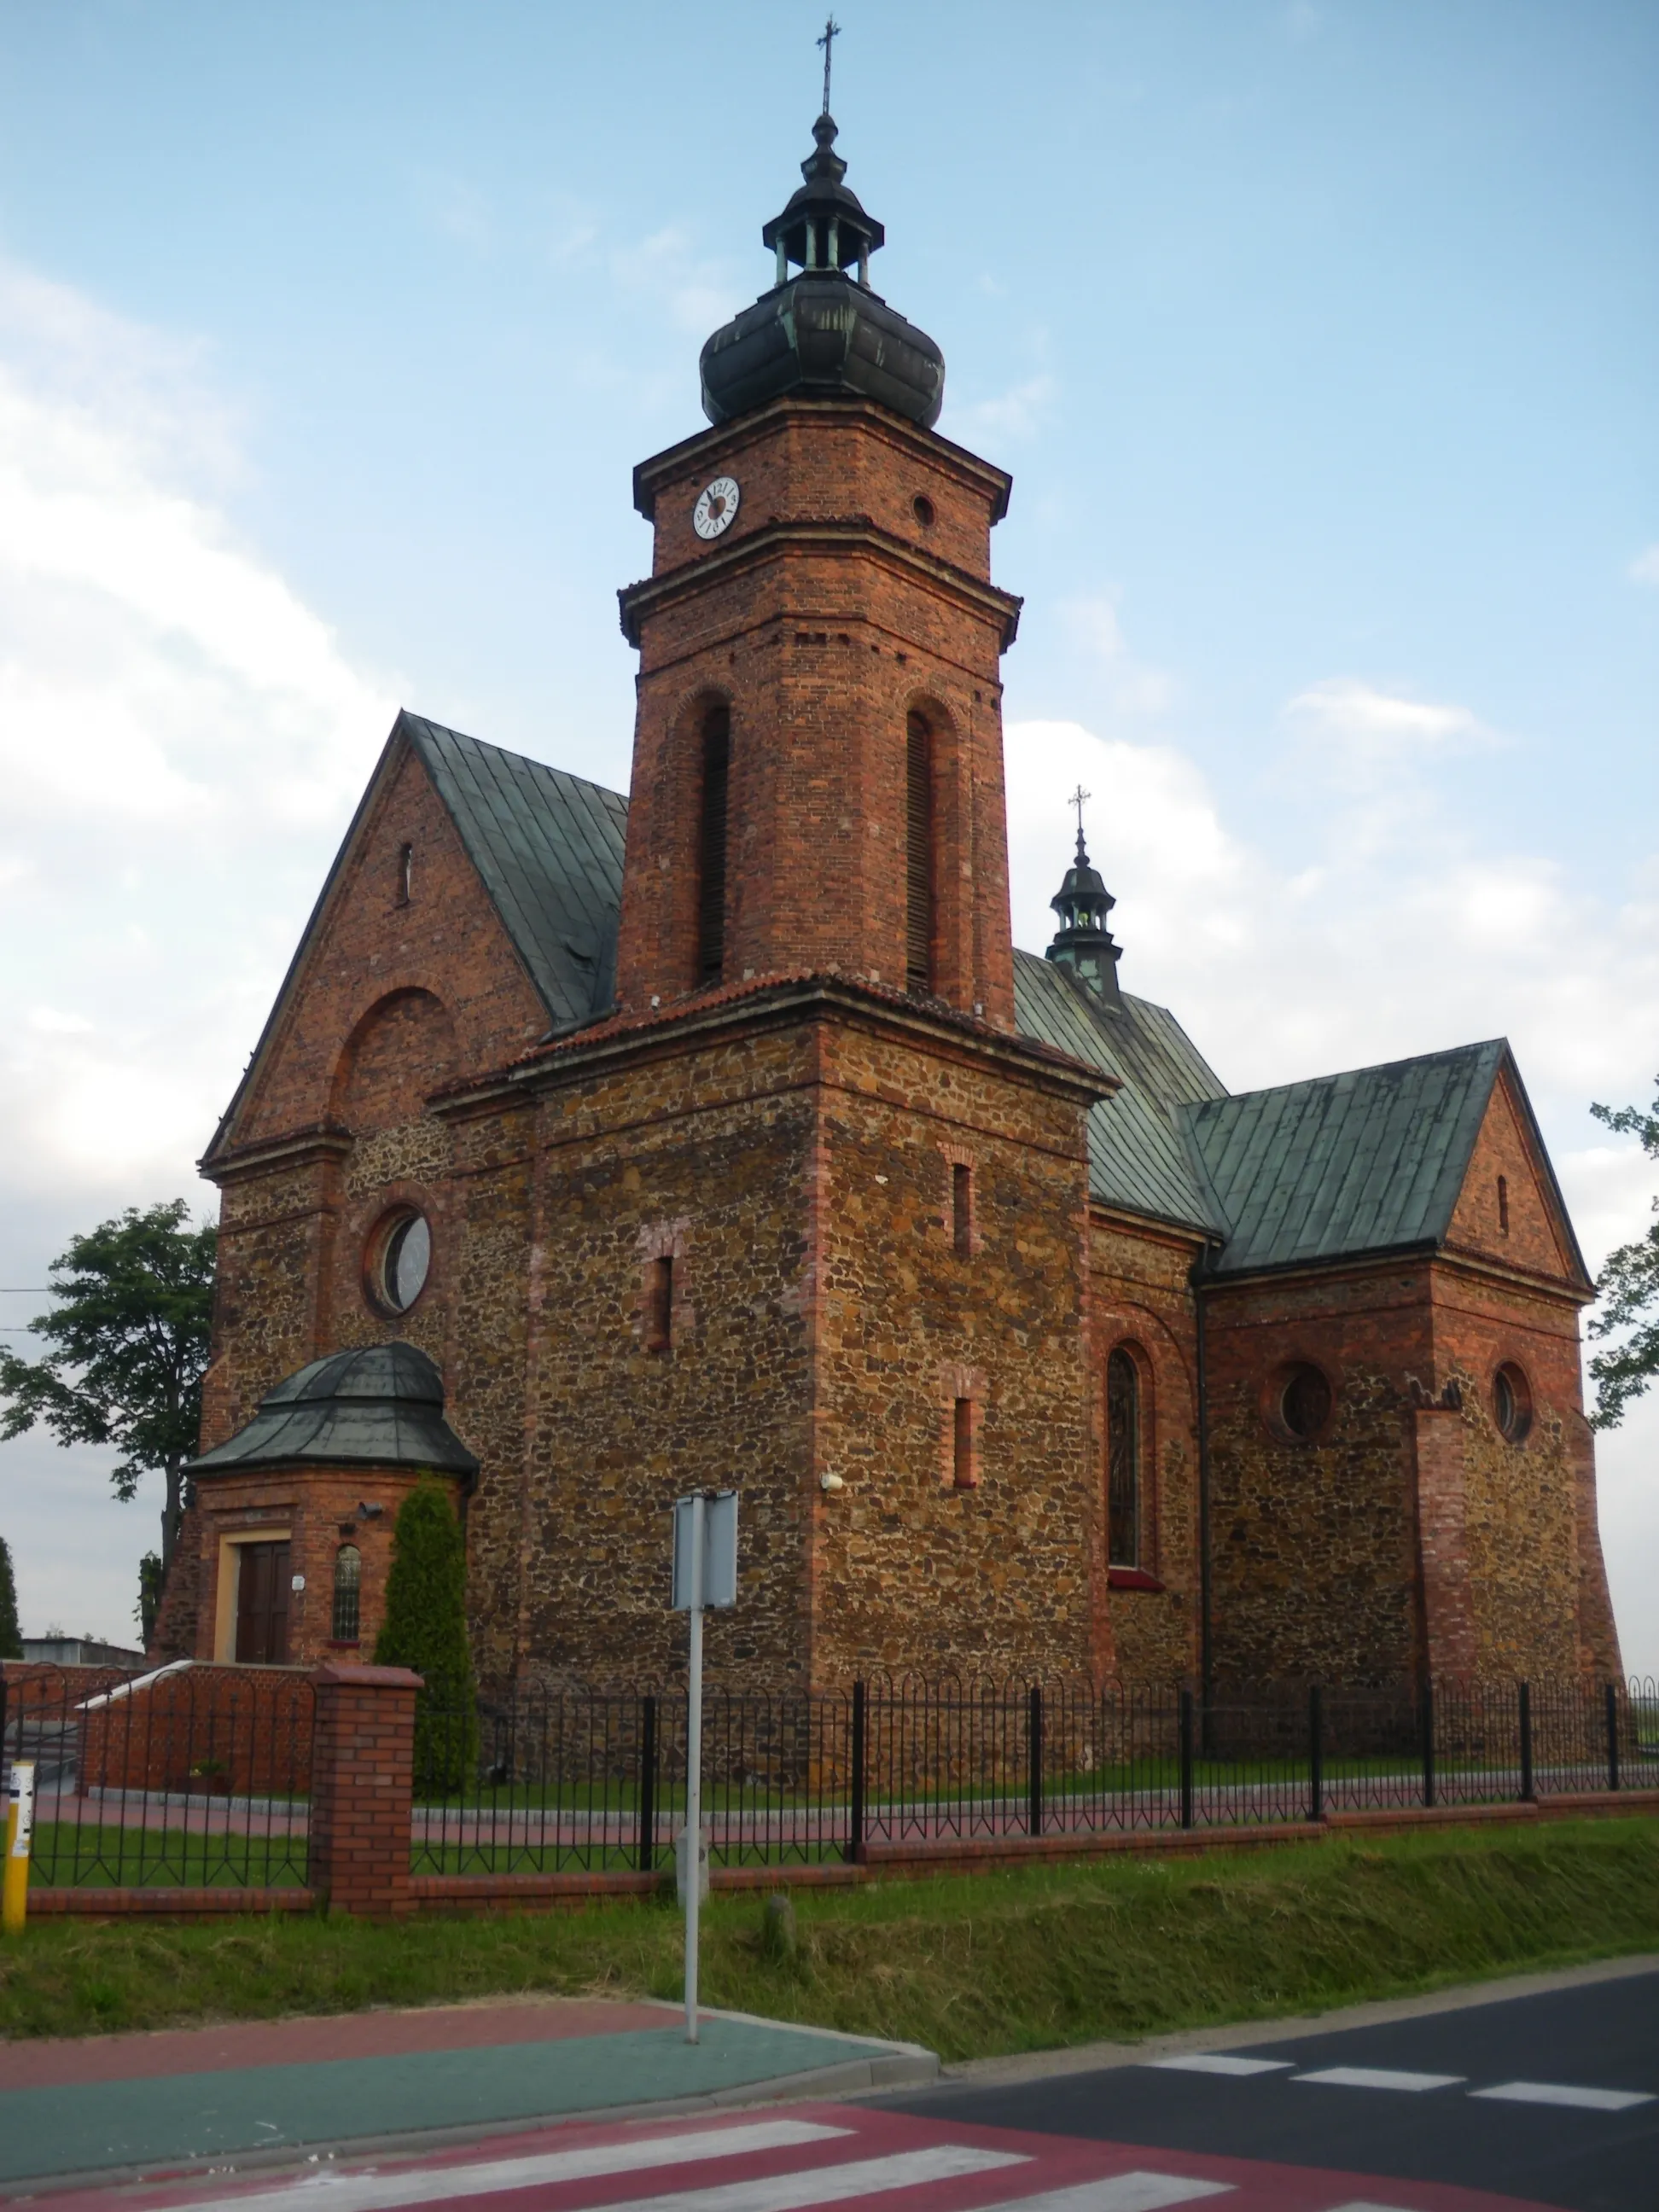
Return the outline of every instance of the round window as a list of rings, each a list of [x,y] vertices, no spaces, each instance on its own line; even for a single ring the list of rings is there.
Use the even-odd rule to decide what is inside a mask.
[[[426,1285],[431,1261],[431,1238],[428,1221],[418,1212],[408,1212],[395,1216],[380,1227],[372,1241],[367,1277],[374,1302],[389,1314],[401,1314],[413,1305]]]
[[[919,494],[912,501],[912,510],[917,522],[924,528],[932,528],[936,518],[933,504],[927,495]]]
[[[1523,1442],[1531,1427],[1532,1412],[1529,1386],[1522,1371],[1510,1362],[1498,1369],[1492,1385],[1493,1417],[1503,1437],[1512,1444]]]
[[[1332,1395],[1328,1379],[1316,1366],[1300,1362],[1288,1370],[1280,1389],[1278,1410],[1285,1431],[1299,1441],[1310,1441],[1318,1436],[1328,1421],[1332,1407]]]

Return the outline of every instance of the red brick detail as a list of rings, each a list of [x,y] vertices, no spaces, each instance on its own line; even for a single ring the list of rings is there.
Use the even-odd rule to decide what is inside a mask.
[[[624,621],[641,654],[618,962],[618,998],[630,1012],[670,1004],[699,988],[697,908],[702,728],[710,703],[727,704],[731,717],[723,981],[790,972],[843,973],[903,988],[906,969],[907,715],[920,709],[933,732],[936,989],[954,1008],[1011,1030],[1013,1008],[1000,701],[1000,659],[1017,604],[989,585],[989,533],[1006,481],[931,434],[907,429],[871,406],[785,402],[648,464],[657,538],[653,578],[624,593]],[[738,523],[711,548],[694,538],[686,519],[703,483],[727,471],[744,486]],[[933,500],[941,522],[921,533],[910,507],[918,491]]]
[[[410,1819],[415,1700],[422,1679],[406,1668],[330,1665],[315,1670],[316,1723],[310,1840],[312,1886],[327,1902],[328,1910],[374,1918],[401,1917],[410,1907]]]
[[[1469,1593],[1463,1415],[1460,1406],[1432,1405],[1414,1409],[1417,1511],[1426,1672],[1434,1679],[1468,1679],[1476,1670],[1476,1638]]]

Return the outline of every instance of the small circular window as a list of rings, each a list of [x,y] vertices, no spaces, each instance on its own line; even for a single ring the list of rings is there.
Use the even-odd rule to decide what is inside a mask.
[[[912,510],[916,521],[924,528],[932,528],[936,518],[934,505],[926,495],[918,495],[912,500]]]
[[[1501,1435],[1512,1444],[1524,1441],[1532,1424],[1532,1407],[1529,1387],[1522,1371],[1512,1363],[1506,1363],[1497,1370],[1492,1385],[1493,1416]]]
[[[1297,1363],[1285,1370],[1279,1386],[1277,1410],[1280,1424],[1291,1437],[1304,1443],[1316,1438],[1328,1424],[1333,1406],[1329,1382],[1320,1370],[1308,1363]]]
[[[431,1231],[424,1216],[411,1211],[395,1215],[379,1227],[370,1244],[367,1277],[373,1301],[388,1314],[401,1314],[413,1305],[427,1282],[431,1257]]]

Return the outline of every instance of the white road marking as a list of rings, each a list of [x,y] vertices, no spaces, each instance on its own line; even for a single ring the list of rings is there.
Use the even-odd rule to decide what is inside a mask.
[[[1006,2200],[986,2212],[1162,2212],[1162,2209],[1230,2191],[1237,2185],[1139,2170],[1073,2185],[1029,2197]]]
[[[1030,2163],[1028,2156],[963,2145],[944,2144],[927,2148],[796,2172],[744,2183],[728,2183],[606,2205],[604,2212],[802,2212],[806,2208]]]
[[[796,2120],[780,2119],[654,2137],[641,2137],[469,2166],[307,2176],[279,2190],[210,2200],[242,2212],[296,2212],[307,2200],[318,2200],[317,2212],[384,2212],[386,2209],[579,2180],[711,2159],[811,2145],[852,2135],[849,2129]]]
[[[1194,2053],[1146,2063],[1152,2068],[1228,2076],[1247,2076],[1291,2069],[1296,2062],[1277,2061],[1214,2053]]]
[[[1355,2200],[1332,2209],[1332,2212],[1408,2212],[1408,2208],[1389,2205],[1367,2200]]]
[[[1340,2066],[1293,2075],[1295,2081],[1410,2093],[1418,2093],[1457,2085],[1468,2077],[1398,2070]]]
[[[1652,2094],[1517,2081],[1469,2092],[1471,2097],[1499,2101],[1581,2108],[1594,2111],[1617,2112],[1656,2100]]]

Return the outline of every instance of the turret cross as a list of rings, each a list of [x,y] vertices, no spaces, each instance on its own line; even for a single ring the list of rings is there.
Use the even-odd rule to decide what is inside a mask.
[[[832,51],[833,39],[842,33],[842,27],[835,21],[832,15],[826,21],[825,32],[815,42],[824,52],[823,112],[827,116],[830,112],[830,98]]]
[[[1083,808],[1092,794],[1079,784],[1068,802],[1076,808],[1078,817],[1078,843],[1080,850],[1084,843]]]

